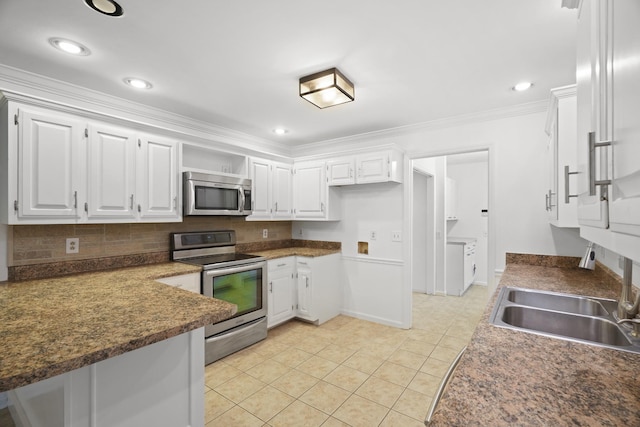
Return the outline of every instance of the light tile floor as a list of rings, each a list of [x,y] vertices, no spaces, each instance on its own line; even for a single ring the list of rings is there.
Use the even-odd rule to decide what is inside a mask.
[[[474,285],[461,297],[446,297],[413,293],[413,329],[403,330],[345,316],[339,316],[319,326],[293,320],[270,330],[267,339],[206,367],[205,426],[293,426],[298,427],[327,426],[383,426],[422,427],[428,408],[440,382],[450,364],[458,353],[469,341],[487,303],[488,296],[487,287]]]

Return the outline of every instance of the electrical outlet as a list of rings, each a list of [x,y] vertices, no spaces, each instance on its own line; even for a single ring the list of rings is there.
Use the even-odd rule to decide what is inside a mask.
[[[79,238],[67,238],[66,241],[66,253],[68,254],[79,253]]]
[[[392,234],[392,241],[395,242],[402,242],[401,231],[393,231]]]
[[[377,235],[376,231],[371,231],[370,234],[370,240],[376,240]]]
[[[264,238],[268,238],[268,229],[263,229],[262,232],[262,237]]]

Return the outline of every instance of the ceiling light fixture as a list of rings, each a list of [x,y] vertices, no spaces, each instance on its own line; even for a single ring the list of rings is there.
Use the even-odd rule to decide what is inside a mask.
[[[152,88],[152,84],[149,82],[145,80],[137,78],[128,77],[122,80],[128,85],[133,87],[137,89],[148,89]]]
[[[530,82],[520,82],[513,87],[512,90],[520,92],[525,91],[531,88],[534,85]]]
[[[91,54],[90,50],[81,44],[71,40],[56,37],[49,39],[49,43],[56,48],[64,52],[75,55],[80,56],[86,56]]]
[[[277,135],[284,135],[290,132],[286,129],[284,128],[276,128],[272,131]]]
[[[337,68],[332,68],[324,71],[300,78],[299,83],[299,90],[300,96],[320,108],[324,108],[350,102],[355,99],[355,91],[354,86]]]
[[[98,12],[106,15],[114,17],[118,17],[123,15],[123,9],[119,4],[112,0],[84,0],[86,5]]]

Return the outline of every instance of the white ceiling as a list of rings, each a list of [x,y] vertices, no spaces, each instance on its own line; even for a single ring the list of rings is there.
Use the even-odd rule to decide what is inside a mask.
[[[87,7],[82,0],[1,0],[0,5],[0,64],[18,68],[263,138],[292,146],[548,99],[549,89],[575,82],[575,38],[577,11],[561,8],[561,0],[325,0],[321,2],[294,0],[119,0],[125,14],[118,19],[102,15]],[[356,102],[320,110],[298,96],[299,77],[336,66],[356,85]],[[64,37],[80,42],[93,51],[91,56],[75,57],[53,49],[47,41],[50,37]],[[126,87],[121,79],[132,76],[151,80],[154,89],[142,91]],[[520,80],[533,80],[534,88],[520,94],[509,89]],[[271,132],[279,125],[291,131],[281,138]]]

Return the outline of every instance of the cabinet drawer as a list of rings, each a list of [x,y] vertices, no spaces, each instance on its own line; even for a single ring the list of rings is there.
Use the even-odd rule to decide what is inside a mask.
[[[283,258],[279,258],[273,259],[268,261],[268,271],[273,272],[278,271],[284,269],[289,269],[294,268],[295,264],[295,257],[287,257]]]

